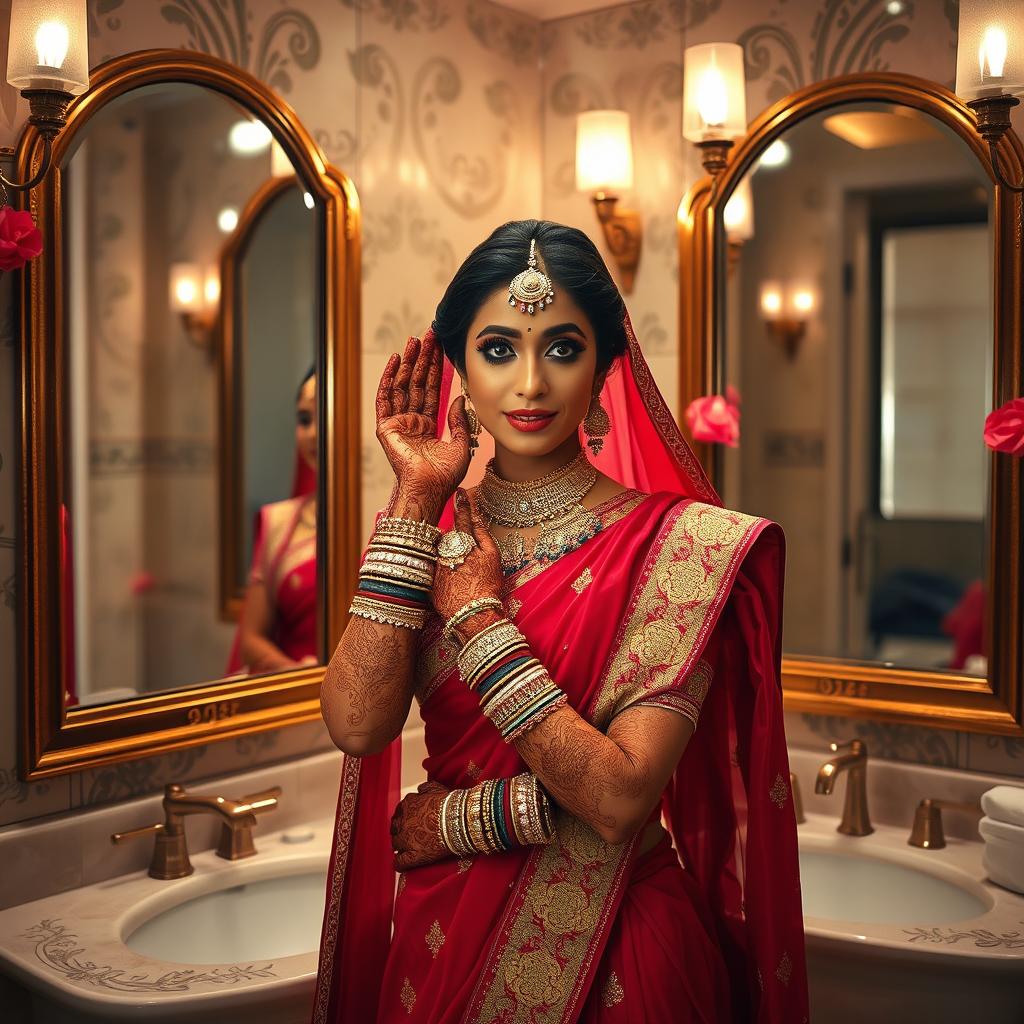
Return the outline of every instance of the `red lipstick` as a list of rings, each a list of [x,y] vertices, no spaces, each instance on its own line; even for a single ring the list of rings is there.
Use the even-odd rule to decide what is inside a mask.
[[[509,411],[505,413],[509,422],[515,429],[525,432],[535,432],[543,429],[552,422],[557,413],[542,409],[521,409]]]

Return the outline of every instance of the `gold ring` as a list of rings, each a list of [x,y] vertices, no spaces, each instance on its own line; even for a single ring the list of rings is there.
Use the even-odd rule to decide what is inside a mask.
[[[474,538],[468,533],[458,530],[450,530],[441,536],[437,552],[438,561],[447,568],[453,569],[461,565],[469,554],[476,546]]]

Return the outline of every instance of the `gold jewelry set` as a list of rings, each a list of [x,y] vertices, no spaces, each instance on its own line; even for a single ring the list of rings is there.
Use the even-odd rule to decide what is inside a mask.
[[[451,790],[440,804],[438,823],[438,837],[442,845],[456,856],[462,857],[477,853],[496,853],[527,845],[547,843],[554,833],[554,823],[549,799],[533,773],[523,773],[514,777],[486,780],[471,788]]]
[[[349,610],[353,614],[378,622],[415,630],[423,629],[428,613],[441,531],[429,523],[397,517],[382,517],[367,549],[360,571],[357,590]]]
[[[510,572],[522,567],[531,557],[539,561],[552,561],[578,547],[602,529],[601,519],[582,504],[582,498],[590,491],[597,479],[597,472],[582,450],[568,464],[538,479],[522,482],[507,481],[495,475],[493,459],[488,464],[479,491],[481,508],[492,523],[512,528],[509,533],[497,541],[505,571]],[[529,553],[520,529],[542,526]]]
[[[527,269],[516,275],[509,284],[509,305],[530,316],[554,302],[554,286],[543,266],[543,262],[537,250],[535,239],[531,239]],[[601,452],[605,438],[611,430],[610,419],[600,400],[600,393],[594,393],[583,427],[588,437],[587,444],[595,456]],[[462,379],[462,392],[466,399],[466,411],[469,433],[470,455],[474,456],[479,444],[478,437],[481,428],[479,418],[472,405],[465,380]]]

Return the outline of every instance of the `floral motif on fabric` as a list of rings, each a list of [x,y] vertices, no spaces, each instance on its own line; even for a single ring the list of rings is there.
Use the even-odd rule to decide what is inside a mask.
[[[506,604],[506,613],[509,618],[514,618],[522,608],[522,602],[516,598],[511,598]]]
[[[396,889],[396,899],[401,896],[406,884],[406,874],[404,873],[400,873]]]
[[[434,959],[436,959],[440,950],[444,943],[446,938],[441,928],[439,920],[435,919],[425,937],[426,944],[431,951]]]
[[[769,792],[769,797],[780,809],[784,806],[790,791],[789,786],[782,773],[778,773]]]
[[[466,769],[466,774],[475,781],[479,780],[482,773],[482,769],[472,759],[467,762]]]
[[[400,1000],[407,1013],[411,1015],[416,1001],[416,994],[411,984],[410,979],[404,978],[400,996]]]
[[[579,595],[593,582],[593,576],[590,568],[588,565],[571,584],[572,589]]]
[[[777,978],[784,986],[788,985],[792,973],[793,963],[787,951],[783,953],[775,973]]]
[[[616,974],[613,970],[606,980],[601,996],[602,1002],[605,1007],[611,1007],[623,1001],[625,994],[624,990]]]

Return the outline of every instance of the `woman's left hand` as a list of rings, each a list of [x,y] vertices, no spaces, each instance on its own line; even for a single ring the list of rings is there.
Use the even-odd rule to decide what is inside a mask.
[[[438,822],[441,803],[450,790],[436,782],[428,781],[420,784],[417,792],[408,794],[401,800],[391,820],[392,848],[395,852],[394,865],[396,870],[402,871],[410,868],[427,865],[452,856],[451,852],[440,842],[438,834]]]
[[[461,564],[454,568],[448,568],[439,562],[435,572],[432,595],[433,604],[439,614],[447,620],[469,602],[479,598],[494,598],[500,595],[504,580],[499,549],[487,526],[476,498],[461,488],[456,492],[455,509],[455,529],[468,534],[474,539],[475,545]]]

